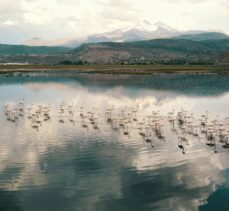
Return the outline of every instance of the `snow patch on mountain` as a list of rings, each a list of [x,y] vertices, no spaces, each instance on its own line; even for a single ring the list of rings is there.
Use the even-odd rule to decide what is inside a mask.
[[[146,20],[137,21],[137,22],[131,26],[123,29],[119,29],[112,31],[104,33],[92,35],[84,37],[78,38],[67,38],[55,40],[45,40],[41,38],[37,37],[31,39],[23,43],[24,45],[35,46],[57,46],[76,47],[82,44],[87,43],[111,42],[126,42],[146,40],[162,38],[170,38],[178,36],[185,34],[192,34],[204,32],[205,31],[180,31],[160,21],[153,24]]]

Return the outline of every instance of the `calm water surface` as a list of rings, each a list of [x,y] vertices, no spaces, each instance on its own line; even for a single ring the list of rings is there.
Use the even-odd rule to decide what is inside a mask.
[[[113,130],[110,125],[106,122],[104,114],[106,109],[113,106],[117,109],[134,106],[138,108],[140,114],[146,115],[158,110],[165,116],[173,109],[178,110],[182,107],[198,116],[208,111],[211,118],[218,116],[229,124],[229,77],[221,75],[165,75],[143,76],[82,74],[64,73],[60,72],[55,74],[42,73],[10,77],[0,76],[0,210],[20,210],[37,211],[62,210],[66,211],[79,210],[225,210],[229,210],[229,155],[228,150],[218,146],[218,154],[207,146],[203,140],[192,137],[184,155],[177,146],[177,136],[172,133],[169,127],[169,123],[165,123],[165,141],[155,139],[153,149],[150,144],[143,141],[136,130],[130,128],[128,136],[124,136],[122,130]],[[24,98],[25,106],[51,104],[51,122],[44,122],[38,131],[31,128],[31,121],[24,115],[17,124],[7,121],[4,112],[5,103],[14,104],[19,102]],[[91,126],[87,129],[81,127],[79,112],[81,105],[87,112],[95,106],[100,130],[94,130]],[[67,105],[72,104],[75,110],[75,124],[67,121],[61,124],[58,120],[58,112],[59,106],[63,101]]]

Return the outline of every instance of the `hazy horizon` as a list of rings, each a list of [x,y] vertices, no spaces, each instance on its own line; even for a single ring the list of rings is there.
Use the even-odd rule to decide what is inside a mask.
[[[162,0],[158,1],[154,0],[144,0],[140,1],[134,0],[89,0],[85,1],[75,0],[51,0],[47,1],[43,0],[19,0],[13,3],[13,4],[6,0],[0,0],[0,43],[15,44],[19,44],[34,37],[40,37],[48,40],[55,39],[79,37],[106,32],[133,26],[139,21],[146,20],[153,24],[154,23],[160,21],[176,29],[184,31],[189,30],[221,31],[225,33],[229,34],[229,26],[226,22],[229,18],[229,2],[225,0],[205,0],[201,1],[193,0]]]

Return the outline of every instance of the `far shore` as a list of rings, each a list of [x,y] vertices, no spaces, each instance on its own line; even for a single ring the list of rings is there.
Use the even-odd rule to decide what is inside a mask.
[[[170,74],[175,73],[200,74],[229,74],[229,65],[114,65],[116,64],[107,65],[103,64],[99,65],[31,65],[21,65],[15,64],[8,65],[0,64],[0,74],[9,74],[18,72],[19,73],[28,73],[54,71],[75,71],[79,73],[90,73],[113,74],[151,74],[166,73]]]

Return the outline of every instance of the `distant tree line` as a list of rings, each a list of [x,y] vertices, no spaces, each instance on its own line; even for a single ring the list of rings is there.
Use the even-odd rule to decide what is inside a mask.
[[[57,64],[62,65],[86,65],[90,64],[86,61],[81,60],[77,61],[66,60],[62,61],[59,63]]]
[[[121,61],[115,60],[117,61],[102,62],[105,64],[111,64],[130,65],[155,65],[159,64],[166,65],[213,65],[215,64],[214,61],[206,60],[200,60],[202,59],[190,61],[185,59],[174,59],[168,60],[164,59],[166,60],[154,61],[139,60],[127,61]],[[87,65],[91,64],[95,65],[96,64],[101,64],[99,63],[90,63],[86,61],[82,60],[77,61],[65,60],[57,64],[58,65]]]

